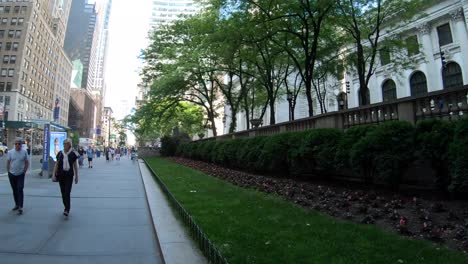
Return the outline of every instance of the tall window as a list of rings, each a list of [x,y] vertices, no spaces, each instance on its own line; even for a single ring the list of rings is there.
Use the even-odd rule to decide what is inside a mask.
[[[387,47],[383,47],[379,52],[380,61],[382,66],[389,64],[391,60],[390,56],[390,52],[388,48]]]
[[[390,79],[386,81],[385,81],[382,86],[383,102],[389,102],[397,99],[396,89],[396,85],[394,81]]]
[[[417,96],[422,95],[427,93],[427,81],[426,77],[424,73],[420,71],[417,71],[411,76],[410,81],[411,96]]]
[[[420,53],[418,40],[416,35],[415,35],[408,37],[406,40],[407,49],[409,57]]]
[[[449,23],[437,27],[437,31],[439,40],[439,46],[443,46],[452,43],[453,41],[450,25]]]
[[[463,79],[461,67],[455,62],[449,62],[443,70],[443,79],[444,89],[450,89],[459,87],[463,86]]]

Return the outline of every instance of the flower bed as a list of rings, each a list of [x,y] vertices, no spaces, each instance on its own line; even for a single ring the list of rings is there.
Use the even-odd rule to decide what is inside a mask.
[[[416,196],[408,196],[389,191],[375,190],[365,186],[347,187],[329,183],[319,184],[312,182],[302,182],[292,179],[268,177],[225,168],[209,163],[181,158],[171,158],[176,162],[201,171],[205,173],[228,181],[238,186],[246,188],[253,188],[266,193],[274,193],[304,207],[320,211],[337,218],[345,219],[365,224],[374,224],[388,230],[392,230],[406,236],[418,239],[425,239],[444,244],[451,248],[466,252],[468,251],[468,201],[443,201],[431,200]]]

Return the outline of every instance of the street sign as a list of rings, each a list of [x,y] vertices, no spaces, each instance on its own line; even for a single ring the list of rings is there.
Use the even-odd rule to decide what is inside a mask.
[[[111,134],[110,137],[112,139],[116,139],[116,135],[115,134]]]

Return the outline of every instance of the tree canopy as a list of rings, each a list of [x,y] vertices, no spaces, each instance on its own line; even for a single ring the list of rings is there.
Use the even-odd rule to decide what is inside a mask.
[[[155,28],[150,34],[150,45],[141,53],[146,64],[141,76],[150,88],[147,103],[126,120],[137,126],[133,129],[143,137],[157,137],[169,134],[177,127],[190,135],[201,133],[208,128],[212,130],[214,135],[218,134],[215,120],[219,117],[220,109],[227,105],[230,112],[229,132],[235,132],[238,112],[244,112],[247,125],[252,118],[262,118],[268,110],[271,124],[276,122],[275,105],[287,95],[291,95],[290,106],[294,112],[298,96],[305,95],[309,116],[328,112],[326,98],[332,96],[326,82],[332,77],[339,80],[345,77],[344,72],[354,71],[359,79],[361,101],[365,104],[369,102],[366,91],[371,77],[379,65],[376,60],[385,53],[391,54],[393,60],[407,57],[404,48],[408,44],[400,34],[390,34],[392,29],[411,19],[433,1],[415,0],[291,0],[205,0],[200,2],[204,8],[200,14],[184,18],[172,24]],[[313,113],[318,106],[319,113]]]

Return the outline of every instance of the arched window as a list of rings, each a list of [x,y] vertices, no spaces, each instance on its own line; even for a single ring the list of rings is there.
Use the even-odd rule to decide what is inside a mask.
[[[364,102],[363,103],[362,97],[360,93],[360,88],[358,91],[357,95],[359,99],[359,106],[369,105],[370,103],[370,92],[368,88],[366,88],[366,97]]]
[[[427,81],[426,77],[424,73],[420,71],[417,71],[411,76],[410,81],[411,96],[417,96],[422,95],[427,93]]]
[[[443,79],[444,89],[450,89],[459,87],[463,86],[463,79],[461,67],[455,62],[449,62],[443,70]]]
[[[383,102],[389,102],[397,99],[396,89],[396,85],[394,81],[390,79],[386,81],[385,81],[382,86]]]

